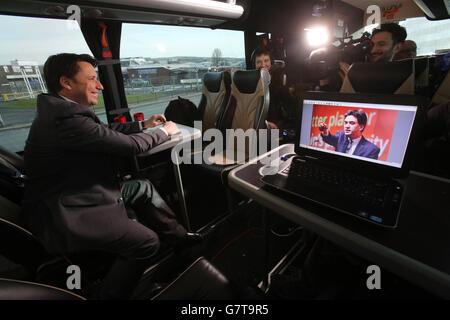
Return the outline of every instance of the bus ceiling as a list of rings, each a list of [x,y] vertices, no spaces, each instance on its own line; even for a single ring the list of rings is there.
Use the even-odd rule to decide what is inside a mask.
[[[250,10],[249,17],[242,25],[242,30],[254,30],[260,32],[268,32],[286,35],[290,33],[294,35],[305,28],[312,28],[316,25],[323,25],[324,22],[332,27],[337,22],[341,21],[345,22],[349,35],[360,29],[367,24],[368,17],[372,15],[371,12],[367,12],[370,6],[378,6],[381,20],[381,22],[397,21],[401,21],[409,18],[426,16],[430,19],[444,19],[449,18],[448,13],[450,10],[450,0],[303,0],[305,1],[295,0],[274,1],[253,1]]]
[[[402,20],[413,17],[426,16],[430,19],[442,19],[449,18],[450,6],[450,0],[282,0],[223,0],[219,1],[209,0],[1,0],[0,13],[51,18],[67,19],[69,15],[68,10],[70,6],[78,6],[81,11],[81,17],[105,21],[109,20],[133,23],[141,23],[218,28],[250,31],[273,32],[280,34],[295,34],[319,20],[314,14],[314,7],[325,8],[326,16],[334,15],[333,19],[345,20],[349,34],[361,28],[367,20],[368,15],[367,8],[372,5],[377,5],[381,12],[381,22],[396,20]]]
[[[148,23],[172,25],[206,27],[216,27],[234,21],[238,21],[245,17],[245,8],[251,0],[238,0],[236,5],[236,0],[221,1],[199,0],[84,0],[69,0],[65,1],[49,0],[1,0],[0,13],[18,15],[65,19],[69,16],[70,6],[77,6],[81,9],[81,17],[102,20],[110,20],[134,23]]]
[[[450,0],[399,0],[395,1],[391,0],[342,0],[342,1],[365,11],[370,5],[376,5],[380,7],[382,16],[385,16],[394,13],[398,13],[394,20],[400,20],[409,18],[425,16],[429,19],[434,20],[450,19]]]

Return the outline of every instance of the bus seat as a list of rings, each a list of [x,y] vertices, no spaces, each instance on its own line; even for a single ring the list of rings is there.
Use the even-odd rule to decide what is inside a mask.
[[[29,276],[33,278],[35,276],[51,281],[54,273],[48,276],[44,275],[43,266],[50,265],[54,271],[55,267],[50,264],[59,265],[54,261],[61,260],[65,260],[65,258],[60,256],[56,258],[48,252],[37,238],[24,225],[21,216],[21,205],[24,187],[23,184],[25,178],[17,168],[6,160],[11,159],[14,164],[21,165],[21,156],[10,156],[12,153],[3,148],[0,158],[0,254],[12,262],[23,266],[26,270]],[[9,156],[4,158],[3,159],[3,155]]]
[[[226,129],[242,129],[244,132],[249,129],[264,129],[266,126],[265,122],[267,115],[269,103],[269,89],[270,75],[266,69],[252,70],[247,71],[239,70],[234,72],[232,77],[231,92],[230,98],[220,122],[220,127],[225,135]],[[232,152],[227,152],[226,147],[228,143],[226,140],[229,137],[224,136],[224,151],[216,154],[209,158],[210,165],[204,163],[200,165],[215,176],[220,176],[226,171],[237,164],[236,157],[238,150],[233,150],[235,155],[234,159],[227,158]],[[247,153],[244,158],[248,160]]]
[[[34,237],[32,233],[19,224],[19,219],[20,207],[2,196],[0,196],[0,244],[0,254],[13,262],[24,266],[31,275],[35,273],[40,264],[50,259],[50,256],[38,240]]]
[[[19,171],[23,173],[25,173],[25,166],[23,157],[17,154],[7,150],[4,148],[0,146],[0,158],[2,158],[7,161],[7,163],[11,165]]]
[[[347,74],[344,79],[340,92],[347,93],[373,93],[396,94],[414,94],[415,85],[415,81],[414,63],[412,59],[398,61],[370,63],[362,62],[353,63],[350,67]]]
[[[17,204],[20,205],[22,200],[24,190],[24,186],[25,176],[12,165],[7,161],[4,158],[0,157],[0,195]]]
[[[32,233],[23,226],[21,222],[21,204],[23,193],[23,185],[24,177],[18,169],[14,165],[20,166],[23,170],[23,159],[19,156],[12,153],[5,149],[1,148],[0,153],[0,249],[0,253],[9,260],[24,267],[30,275],[34,275],[39,265],[51,257],[40,242],[34,237]]]
[[[429,61],[428,57],[423,57],[419,58],[415,58],[414,60],[415,78],[415,90],[416,94],[421,94],[425,89],[426,91],[429,85],[429,74],[430,70],[429,65]]]
[[[11,201],[6,197],[4,195],[0,194],[0,218],[3,219],[7,220],[7,221],[15,224],[20,225],[20,217],[21,209],[18,204],[15,203]]]
[[[209,72],[204,75],[203,82],[203,90],[198,109],[202,120],[202,128],[203,132],[211,128],[216,128],[220,129],[220,122],[230,97],[231,89],[231,74],[227,70],[222,72]]]
[[[0,300],[86,300],[86,299],[69,291],[55,287],[34,282],[22,281],[10,279],[0,278]]]
[[[152,298],[152,300],[220,300],[237,299],[237,293],[227,278],[207,260],[203,257],[200,257],[187,268],[176,278],[161,291]]]
[[[260,129],[266,129],[266,120],[268,111],[270,95],[269,91],[270,75],[266,69],[259,70],[249,70],[247,71],[239,70],[234,73],[232,77],[231,96],[223,117],[221,125],[223,129],[234,129],[232,130],[242,129],[244,132],[249,129],[259,130]],[[230,158],[226,149],[221,153],[214,156],[211,160],[214,164],[223,165],[236,164],[236,155],[240,152],[245,152],[244,159],[248,160],[249,155],[248,146],[243,150],[236,150],[236,143],[234,143],[234,159]],[[226,146],[230,146],[230,140],[226,142]],[[225,137],[226,141],[230,137]]]
[[[204,257],[200,257],[183,271],[171,282],[155,295],[150,298],[153,300],[227,300],[236,299],[243,291],[234,287],[224,274],[223,274]],[[84,297],[58,287],[34,282],[22,281],[10,279],[0,278],[0,300],[86,300]],[[139,296],[132,296],[132,299],[143,299]]]
[[[247,130],[248,129],[258,129],[265,128],[265,123],[269,101],[269,92],[270,74],[266,69],[252,70],[247,71],[239,70],[234,73],[233,78],[231,92],[231,98],[227,108],[224,120],[226,128]]]
[[[266,69],[259,70],[247,70],[249,71],[238,70],[232,73],[231,94],[223,116],[220,122],[221,131],[225,134],[227,129],[242,129],[244,132],[249,129],[253,129],[257,130],[266,128],[266,120],[269,104],[269,90],[270,74]],[[223,148],[210,155],[207,162],[202,156],[202,162],[193,166],[189,173],[194,177],[195,181],[199,181],[199,177],[205,177],[207,181],[212,183],[210,190],[218,190],[215,194],[226,194],[226,203],[222,203],[220,198],[216,203],[219,204],[221,209],[227,207],[229,215],[235,211],[236,205],[246,200],[240,195],[228,188],[227,178],[230,171],[240,164],[238,160],[247,161],[250,155],[245,153],[248,149],[248,142],[246,149],[242,152],[236,148],[236,139],[234,142],[234,149],[228,151],[226,147],[231,145],[230,141],[226,140],[231,138],[223,134]],[[208,220],[201,223],[202,228],[203,227],[219,216],[212,217],[209,212],[206,216],[199,215],[195,217],[195,220],[204,219]],[[258,141],[253,141],[254,144],[258,145]],[[193,186],[194,190],[198,187]],[[201,193],[200,197],[205,196]]]
[[[444,79],[433,96],[432,100],[432,104],[440,104],[445,102],[450,101],[450,71],[447,71],[447,73]]]

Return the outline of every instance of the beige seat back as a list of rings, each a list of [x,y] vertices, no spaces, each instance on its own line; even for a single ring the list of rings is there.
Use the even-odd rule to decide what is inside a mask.
[[[232,133],[245,132],[249,134],[245,137],[245,144],[240,144],[238,137],[226,134],[225,152],[217,155],[210,161],[216,164],[233,164],[243,159],[247,160],[254,155],[254,151],[258,143],[258,137],[255,133],[260,129],[266,129],[266,121],[269,104],[270,95],[269,91],[270,75],[266,69],[259,70],[249,70],[245,71],[241,70],[235,71],[232,76],[231,92],[231,96],[223,117],[221,125],[223,129],[233,129]],[[246,131],[250,129],[255,129],[252,131]]]
[[[230,97],[231,87],[231,74],[227,70],[222,72],[209,72],[205,74],[203,81],[203,86],[202,97],[199,106],[199,111],[202,121],[202,129],[205,131],[211,128],[219,128],[220,130],[222,117]]]

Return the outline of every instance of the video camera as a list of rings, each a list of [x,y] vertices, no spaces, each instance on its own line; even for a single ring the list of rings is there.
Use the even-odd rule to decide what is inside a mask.
[[[344,62],[350,64],[357,62],[365,61],[367,53],[372,49],[372,43],[370,39],[370,35],[368,32],[364,32],[360,38],[356,39],[349,37],[335,40],[340,42],[338,46],[332,45],[312,51],[307,61],[307,64],[311,80],[319,80],[324,79],[333,74],[339,69],[339,62]]]
[[[345,42],[345,39],[340,40],[341,44],[337,48],[340,52],[340,57],[341,61],[346,62],[350,64],[356,62],[365,61],[365,57],[367,53],[371,50],[373,45],[370,39],[370,35],[368,32],[364,32],[362,36],[358,39],[353,40],[349,36],[350,41]]]

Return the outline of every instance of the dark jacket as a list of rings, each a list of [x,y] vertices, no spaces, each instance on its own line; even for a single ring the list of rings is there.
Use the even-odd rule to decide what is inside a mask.
[[[92,110],[80,104],[69,102],[57,96],[42,93],[37,100],[37,114],[32,124],[26,144],[24,157],[29,179],[26,183],[24,201],[24,217],[30,229],[44,244],[49,251],[54,253],[93,249],[97,246],[119,239],[126,231],[123,227],[127,214],[121,197],[118,173],[115,162],[116,156],[129,156],[143,152],[168,139],[167,135],[161,130],[155,130],[150,133],[140,133],[139,122],[123,123],[114,123],[109,126],[101,122]]]
[[[361,139],[354,151],[353,155],[375,159],[378,159],[380,149],[361,135]],[[345,153],[348,143],[348,141],[344,132],[345,131],[339,131],[334,135],[330,133],[326,136],[322,135],[322,139],[327,143],[335,147],[335,151]]]

